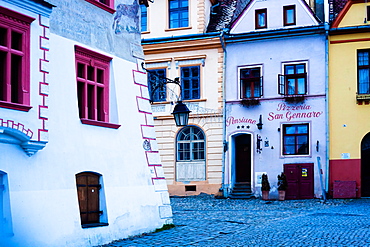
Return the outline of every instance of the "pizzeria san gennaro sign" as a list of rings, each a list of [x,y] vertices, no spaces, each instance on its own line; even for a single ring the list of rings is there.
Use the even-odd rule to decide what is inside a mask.
[[[271,121],[276,120],[284,120],[289,121],[307,118],[318,118],[323,115],[323,111],[315,111],[313,110],[311,105],[306,104],[289,106],[284,103],[279,103],[276,109],[277,110],[273,112],[269,112],[267,120]]]

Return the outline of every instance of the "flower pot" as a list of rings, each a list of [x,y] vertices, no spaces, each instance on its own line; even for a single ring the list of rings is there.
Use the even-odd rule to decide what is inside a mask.
[[[268,200],[269,198],[269,191],[262,191],[262,199],[264,200]]]
[[[279,195],[278,201],[279,200],[280,201],[284,201],[285,200],[285,196],[286,192],[287,191],[281,190],[278,191]]]

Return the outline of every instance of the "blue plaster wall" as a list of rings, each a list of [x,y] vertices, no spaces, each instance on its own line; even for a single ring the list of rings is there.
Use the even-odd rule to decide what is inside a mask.
[[[135,62],[136,60],[131,53],[134,48],[136,56],[143,57],[143,53],[140,44],[141,37],[140,30],[140,8],[137,0],[115,0],[115,8],[116,12],[112,14],[84,0],[49,0],[47,1],[56,6],[53,10],[50,20],[50,30],[51,32],[66,38],[80,42],[89,46],[117,56],[126,60]]]

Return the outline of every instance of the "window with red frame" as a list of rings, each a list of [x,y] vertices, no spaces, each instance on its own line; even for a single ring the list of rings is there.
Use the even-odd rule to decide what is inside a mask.
[[[30,23],[35,19],[1,7],[0,8],[0,107],[10,108],[23,111],[27,111],[31,108],[30,103]]]
[[[262,95],[262,85],[261,68],[259,67],[256,67],[252,68],[246,68],[240,69],[240,74],[241,94],[241,99],[260,98]]]
[[[309,153],[309,125],[307,124],[286,124],[284,125],[283,126],[283,155],[308,155]]]
[[[76,68],[77,86],[78,97],[79,115],[81,120],[88,120],[104,122],[109,122],[109,76],[110,62],[112,58],[75,45]]]
[[[267,9],[257,9],[259,10],[255,10],[255,27],[256,29],[260,29],[267,28]]]
[[[295,25],[296,23],[296,10],[295,5],[291,5],[289,6],[284,6],[283,9],[284,22],[284,26]]]
[[[107,11],[110,13],[114,13],[115,12],[114,7],[114,0],[84,0],[90,3]]]

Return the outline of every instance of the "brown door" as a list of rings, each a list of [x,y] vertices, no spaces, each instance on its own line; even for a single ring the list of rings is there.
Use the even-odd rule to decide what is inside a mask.
[[[81,224],[99,223],[100,216],[101,212],[99,209],[99,191],[101,187],[99,181],[100,175],[93,173],[86,172],[82,173],[76,175],[76,179],[78,195],[79,204],[81,220]]]
[[[235,158],[236,180],[236,182],[250,182],[251,180],[251,135],[247,134],[243,134],[235,137],[235,149],[236,153]]]
[[[314,196],[314,192],[313,163],[308,163],[306,164],[284,164],[284,172],[286,175],[288,185],[286,193],[286,199],[312,199]]]
[[[370,197],[370,134],[367,134],[363,139],[361,145],[361,196],[364,197]]]

